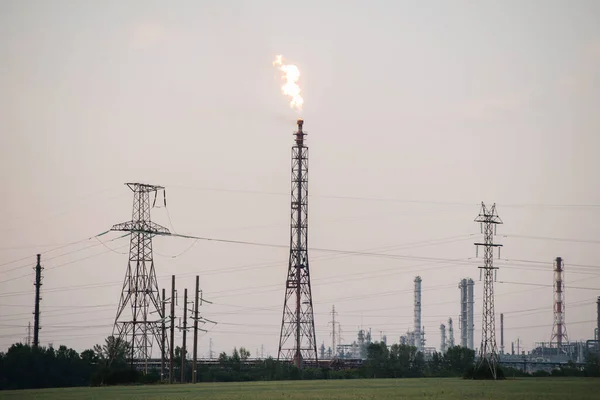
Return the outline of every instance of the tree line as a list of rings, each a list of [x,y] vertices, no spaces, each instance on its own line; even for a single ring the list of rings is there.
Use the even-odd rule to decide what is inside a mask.
[[[359,366],[351,367],[344,360],[334,360],[326,367],[300,369],[288,362],[279,362],[272,358],[249,362],[250,352],[243,348],[236,349],[229,355],[224,352],[219,355],[216,363],[209,364],[201,363],[197,364],[197,382],[213,382],[332,379],[435,377],[468,377],[472,373],[475,361],[474,350],[457,346],[451,348],[445,353],[434,353],[426,360],[423,354],[412,346],[395,344],[389,347],[382,342],[367,346],[366,360]],[[105,343],[80,353],[65,346],[35,348],[20,343],[12,345],[6,353],[0,353],[0,389],[12,389],[109,385],[136,383],[160,383],[159,371],[153,370],[146,374],[131,369],[127,361],[130,347],[127,343],[111,336],[106,339]],[[594,354],[589,354],[585,368],[577,368],[571,364],[550,372],[539,372],[529,375],[515,369],[504,368],[505,376],[600,376],[600,358]],[[175,348],[174,373],[175,381],[181,381],[181,348]],[[184,381],[190,382],[192,375],[191,363],[185,363]]]

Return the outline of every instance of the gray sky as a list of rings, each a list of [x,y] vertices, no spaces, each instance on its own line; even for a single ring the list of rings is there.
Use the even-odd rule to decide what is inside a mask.
[[[0,173],[3,189],[0,231],[0,351],[24,337],[33,306],[33,267],[36,253],[88,238],[130,218],[132,195],[123,182],[138,181],[166,186],[171,225],[165,208],[154,208],[152,219],[180,233],[288,245],[289,239],[290,146],[297,116],[279,90],[279,72],[270,64],[277,53],[300,67],[310,159],[310,247],[349,250],[369,250],[405,256],[439,258],[441,262],[379,257],[337,256],[316,250],[310,253],[318,345],[331,343],[328,312],[335,303],[345,344],[355,339],[357,327],[372,328],[375,340],[383,332],[392,343],[413,324],[413,279],[418,273],[423,279],[423,318],[428,346],[439,346],[439,324],[453,316],[458,341],[459,279],[470,276],[476,281],[475,344],[480,344],[481,286],[473,242],[482,240],[475,219],[481,201],[496,203],[504,223],[498,230],[503,259],[545,262],[499,261],[496,311],[505,313],[505,343],[520,339],[527,350],[537,341],[549,341],[552,327],[552,261],[557,255],[566,259],[566,326],[570,340],[592,338],[595,321],[595,299],[600,293],[600,262],[598,258],[600,195],[593,171],[598,171],[600,84],[600,3],[593,1],[458,1],[238,2],[0,1]],[[202,308],[205,316],[221,323],[201,339],[200,353],[206,356],[210,337],[217,352],[245,345],[253,354],[264,343],[265,354],[276,355],[283,302],[287,249],[198,242],[175,238],[157,238],[154,242],[156,270],[161,287],[176,273],[180,296],[199,273],[205,296],[216,304]],[[85,350],[110,334],[127,262],[127,240],[114,233],[102,237],[105,247],[94,238],[43,255],[44,273],[41,340]]]

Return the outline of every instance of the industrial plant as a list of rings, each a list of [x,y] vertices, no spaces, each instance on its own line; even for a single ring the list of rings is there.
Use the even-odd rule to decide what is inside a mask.
[[[388,347],[397,344],[412,347],[427,360],[457,346],[475,351],[477,366],[488,370],[495,379],[499,366],[509,366],[529,373],[542,370],[548,371],[564,365],[582,366],[589,352],[600,353],[600,296],[597,301],[597,327],[586,341],[569,341],[566,313],[565,259],[555,257],[553,268],[553,325],[548,341],[540,341],[529,351],[522,350],[520,339],[512,337],[506,342],[505,326],[510,323],[503,312],[499,313],[499,329],[497,333],[494,292],[498,268],[494,266],[494,250],[500,251],[502,245],[494,242],[497,226],[502,223],[495,204],[490,207],[482,203],[475,221],[480,224],[483,241],[474,243],[477,255],[483,248],[483,264],[480,268],[482,304],[475,304],[475,281],[468,276],[458,281],[455,313],[448,314],[439,325],[440,347],[427,346],[427,333],[423,321],[423,304],[430,299],[422,297],[424,281],[418,274],[413,280],[413,319],[410,327],[407,322],[406,334],[389,338],[380,331],[379,341],[373,338],[371,327],[359,327],[352,340],[344,342],[341,333],[341,322],[333,305],[331,312],[331,345],[326,346],[323,338],[318,349],[314,317],[308,249],[308,150],[303,120],[298,118],[292,153],[290,244],[287,275],[284,285],[283,307],[277,356],[278,361],[291,363],[300,368],[321,365],[334,365],[338,368],[357,367],[367,359],[370,345],[378,341]],[[182,353],[186,356],[186,332],[193,329],[193,372],[198,362],[216,362],[198,358],[198,333],[206,323],[218,324],[201,316],[198,307],[204,302],[211,303],[201,297],[197,276],[193,300],[189,300],[185,288],[183,318],[177,327],[175,311],[177,296],[173,274],[170,297],[158,285],[153,256],[152,238],[156,236],[171,236],[202,240],[202,237],[176,234],[152,221],[150,213],[162,193],[162,202],[166,208],[165,187],[139,183],[126,183],[133,193],[132,220],[112,226],[111,231],[124,232],[130,237],[130,249],[125,276],[114,322],[113,336],[131,344],[128,359],[133,367],[145,372],[153,368],[159,369],[161,378],[174,383],[175,329],[183,332]],[[34,325],[34,347],[39,345],[42,268],[39,254],[36,269]],[[481,309],[481,341],[475,337],[475,308]],[[459,337],[455,339],[454,320],[458,320]],[[188,318],[193,320],[193,328],[188,327]],[[183,356],[181,370],[187,361]],[[197,381],[194,371],[191,382]],[[499,333],[499,347],[495,341]],[[153,350],[158,349],[159,359]]]

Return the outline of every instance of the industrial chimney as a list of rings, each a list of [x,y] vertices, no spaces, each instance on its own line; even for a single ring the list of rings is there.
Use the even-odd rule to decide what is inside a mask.
[[[417,276],[414,280],[414,325],[415,345],[418,351],[423,352],[423,343],[421,331],[421,283],[422,281],[420,276]]]

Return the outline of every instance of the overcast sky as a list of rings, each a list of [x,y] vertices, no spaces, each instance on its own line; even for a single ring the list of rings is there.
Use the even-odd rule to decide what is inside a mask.
[[[128,240],[116,233],[85,240],[131,218],[132,194],[124,182],[142,182],[167,186],[167,207],[152,209],[153,220],[179,233],[284,245],[289,244],[290,156],[296,117],[304,117],[310,156],[309,247],[384,253],[403,257],[340,255],[310,249],[317,342],[331,345],[329,313],[335,303],[344,344],[355,340],[358,328],[372,329],[374,340],[385,334],[392,343],[413,326],[413,278],[421,275],[426,346],[440,346],[439,325],[452,316],[458,344],[459,280],[468,276],[475,280],[475,345],[481,342],[482,287],[473,242],[482,240],[476,218],[480,202],[495,203],[503,222],[495,239],[503,244],[496,286],[496,313],[505,312],[505,346],[519,338],[525,350],[550,339],[553,319],[552,262],[557,255],[565,259],[567,333],[571,340],[592,339],[596,316],[595,298],[600,295],[598,151],[600,147],[600,3],[593,1],[251,1],[5,1],[0,1],[0,177],[2,185],[0,220],[0,351],[25,338],[33,307],[35,254],[41,252],[44,268],[41,344],[64,344],[82,351],[110,335],[127,263]],[[215,353],[242,346],[276,356],[284,295],[288,249],[161,238],[154,239],[155,263],[160,287],[169,287],[171,274],[177,275],[180,316],[184,287],[192,291],[197,273],[206,298],[215,304],[202,307],[203,315],[220,323],[201,338],[200,354],[207,357],[211,337]],[[291,110],[280,90],[280,74],[271,64],[277,53],[299,66],[305,105],[302,115]]]

